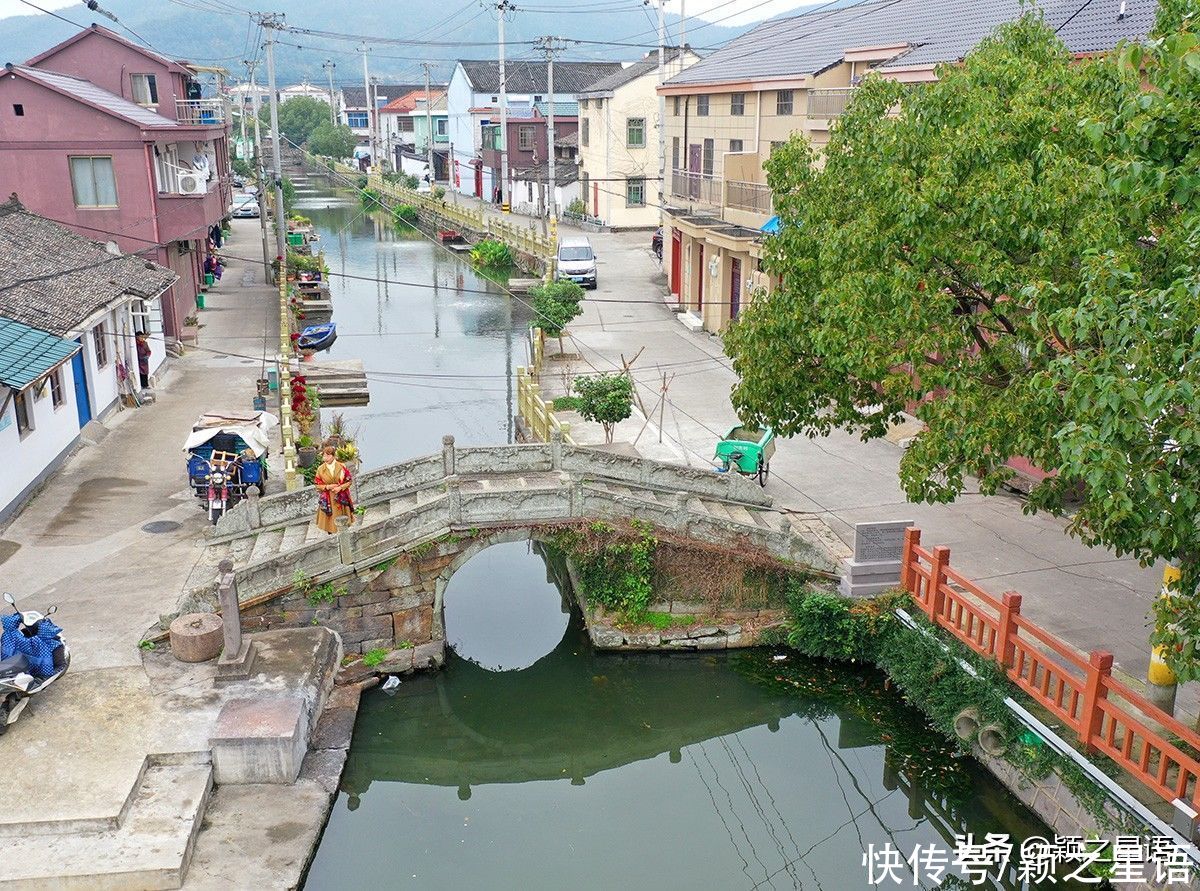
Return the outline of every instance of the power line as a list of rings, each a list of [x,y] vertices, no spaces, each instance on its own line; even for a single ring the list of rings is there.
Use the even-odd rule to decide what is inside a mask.
[[[52,11],[43,8],[27,0],[19,0],[24,4],[42,13],[52,16],[52,17],[78,28],[85,31],[87,27]]]

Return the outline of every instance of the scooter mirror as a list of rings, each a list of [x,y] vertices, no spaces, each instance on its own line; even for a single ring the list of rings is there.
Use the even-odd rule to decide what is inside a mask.
[[[50,607],[45,614],[47,616],[51,616],[57,612],[57,605]]]
[[[4,592],[4,598],[7,603],[15,606],[15,600],[12,594],[8,592]]]

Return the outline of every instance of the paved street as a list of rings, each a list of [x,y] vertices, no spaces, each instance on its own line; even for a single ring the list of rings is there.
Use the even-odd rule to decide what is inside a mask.
[[[1021,499],[1012,495],[987,497],[969,493],[952,506],[907,504],[897,481],[901,448],[889,441],[860,442],[857,438],[838,433],[823,439],[794,439],[781,442],[772,464],[768,490],[786,507],[821,514],[848,543],[855,523],[869,520],[912,519],[921,527],[924,543],[950,546],[953,566],[995,594],[1014,589],[1025,595],[1023,612],[1081,650],[1111,649],[1119,669],[1138,681],[1144,679],[1149,657],[1147,610],[1160,585],[1161,573],[1102,550],[1088,548],[1064,534],[1064,522],[1049,516],[1024,516]],[[716,336],[688,331],[662,300],[665,286],[649,248],[650,232],[590,234],[598,259],[599,288],[588,294],[583,315],[571,327],[566,349],[579,357],[567,364],[550,360],[541,382],[548,395],[561,394],[572,370],[614,370],[644,347],[634,369],[643,402],[653,419],[642,432],[644,418],[637,415],[620,426],[616,439],[631,440],[641,432],[638,447],[644,454],[705,465],[711,458],[714,445],[736,420],[728,396],[736,378]],[[661,369],[674,376],[664,417],[663,446],[659,446],[657,402]],[[1186,686],[1179,693],[1179,709],[1196,713],[1196,695]],[[584,441],[600,441],[599,426],[575,428]],[[546,354],[557,353],[557,341],[549,340]]]

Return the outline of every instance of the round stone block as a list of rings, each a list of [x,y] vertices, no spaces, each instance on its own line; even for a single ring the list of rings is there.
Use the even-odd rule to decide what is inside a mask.
[[[192,663],[205,661],[218,657],[223,646],[223,628],[221,618],[214,613],[192,613],[179,616],[171,624],[169,630],[170,643],[173,655],[180,661]]]

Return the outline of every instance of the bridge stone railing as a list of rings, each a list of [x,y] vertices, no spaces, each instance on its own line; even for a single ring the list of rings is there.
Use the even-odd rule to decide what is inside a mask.
[[[517,475],[560,471],[582,479],[604,479],[667,492],[681,491],[756,507],[769,507],[773,500],[757,484],[736,474],[717,474],[710,469],[686,467],[584,447],[564,445],[558,435],[547,443],[458,448],[450,436],[444,437],[442,454],[426,456],[364,472],[356,480],[357,503],[365,507],[409,492],[440,486],[451,475]],[[215,530],[217,538],[238,537],[262,528],[288,524],[315,513],[318,495],[312,486],[300,490],[258,498],[256,503],[242,502],[220,518]]]

